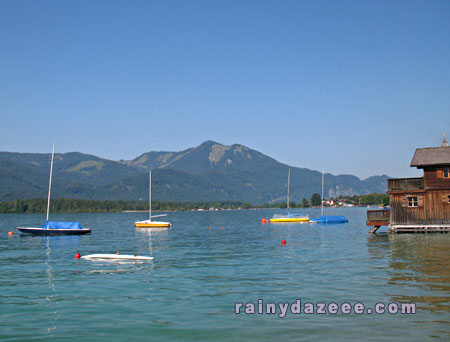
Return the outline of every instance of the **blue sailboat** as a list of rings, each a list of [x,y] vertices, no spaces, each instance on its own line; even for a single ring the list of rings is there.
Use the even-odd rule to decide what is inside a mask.
[[[16,227],[20,232],[24,234],[41,235],[79,235],[91,233],[91,230],[87,228],[83,228],[79,222],[65,222],[49,221],[50,196],[51,192],[52,173],[54,157],[55,143],[53,143],[50,172],[49,183],[48,199],[47,208],[46,223],[41,227]]]
[[[323,169],[322,176],[322,191],[321,212],[322,217],[315,219],[310,219],[310,222],[313,223],[333,224],[337,224],[346,223],[350,221],[344,216],[342,215],[332,215],[324,216],[323,213],[323,208],[324,198],[323,200],[324,192],[324,171]]]
[[[342,215],[333,215],[331,216],[321,216],[320,218],[314,219],[310,219],[310,222],[313,223],[320,223],[331,224],[346,223],[350,221],[344,216]]]

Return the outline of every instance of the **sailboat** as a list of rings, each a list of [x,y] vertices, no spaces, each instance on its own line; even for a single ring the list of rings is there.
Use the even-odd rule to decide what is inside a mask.
[[[343,215],[338,215],[324,216],[324,205],[323,207],[324,201],[324,197],[323,199],[324,193],[324,170],[323,168],[322,177],[322,188],[321,209],[321,217],[317,219],[311,219],[310,222],[313,223],[327,223],[331,224],[331,223],[335,224],[340,223],[346,223],[350,221]]]
[[[270,223],[274,223],[297,222],[308,222],[309,220],[309,216],[307,215],[297,214],[291,213],[289,212],[290,206],[290,200],[289,202],[290,196],[290,169],[289,167],[288,174],[288,183],[287,204],[287,214],[283,215],[284,214],[276,214],[270,219],[269,220]]]
[[[87,228],[83,228],[79,222],[63,222],[49,221],[50,197],[51,193],[52,175],[54,157],[55,143],[54,141],[53,145],[50,170],[49,185],[47,204],[46,222],[41,228],[33,227],[16,227],[20,232],[24,234],[43,235],[79,235],[91,233],[91,230]]]
[[[152,218],[157,217],[167,216],[167,214],[155,215],[152,216],[151,201],[151,183],[152,185],[151,174],[152,173],[150,170],[149,175],[149,218],[148,220],[138,221],[134,222],[136,228],[168,228],[172,227],[170,222],[158,221],[153,221]]]

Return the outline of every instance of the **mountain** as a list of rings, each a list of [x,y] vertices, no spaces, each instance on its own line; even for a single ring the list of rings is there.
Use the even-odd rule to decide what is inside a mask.
[[[206,141],[197,147],[188,149],[180,152],[148,152],[131,161],[120,161],[126,165],[142,169],[147,171],[152,169],[161,168],[171,168],[193,174],[202,174],[214,170],[230,170],[234,169],[238,170],[251,172],[279,164],[277,161],[256,151],[241,145],[236,145],[227,146],[211,141]]]
[[[55,155],[52,188],[52,198],[64,197],[69,198],[124,200],[146,200],[148,196],[148,171],[153,170],[152,198],[156,200],[169,201],[213,201],[236,200],[247,201],[255,204],[282,201],[286,199],[288,166],[255,150],[238,144],[228,146],[212,141],[207,141],[196,147],[177,152],[148,152],[132,160],[113,161],[86,154],[75,152]],[[0,152],[0,201],[40,197],[46,197],[47,193],[49,169],[51,154]],[[325,196],[335,197],[386,191],[387,176],[376,176],[363,180],[351,175],[325,175]],[[321,193],[321,172],[300,168],[291,167],[291,200],[299,203],[303,197],[309,199],[314,192]]]

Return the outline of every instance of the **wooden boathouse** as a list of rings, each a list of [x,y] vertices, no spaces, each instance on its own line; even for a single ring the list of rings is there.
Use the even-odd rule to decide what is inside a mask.
[[[368,210],[366,225],[375,227],[370,231],[374,234],[380,226],[389,226],[388,232],[404,233],[431,232],[450,232],[450,148],[444,134],[442,147],[422,148],[416,149],[410,166],[423,169],[424,177],[414,178],[388,179],[388,191],[390,202],[390,209],[376,210]]]

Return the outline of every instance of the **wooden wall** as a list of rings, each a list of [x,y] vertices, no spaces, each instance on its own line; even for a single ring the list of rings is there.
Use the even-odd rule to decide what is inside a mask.
[[[450,178],[444,178],[443,175],[443,170],[442,166],[441,168],[430,167],[425,169],[424,170],[424,176],[425,188],[428,189],[445,189],[450,190]]]
[[[450,203],[449,198],[450,194],[450,190],[425,190],[427,191],[414,192],[390,193],[390,203],[391,209],[390,224],[450,224]],[[418,203],[418,207],[410,208],[409,209],[406,197],[417,196],[419,200]]]

